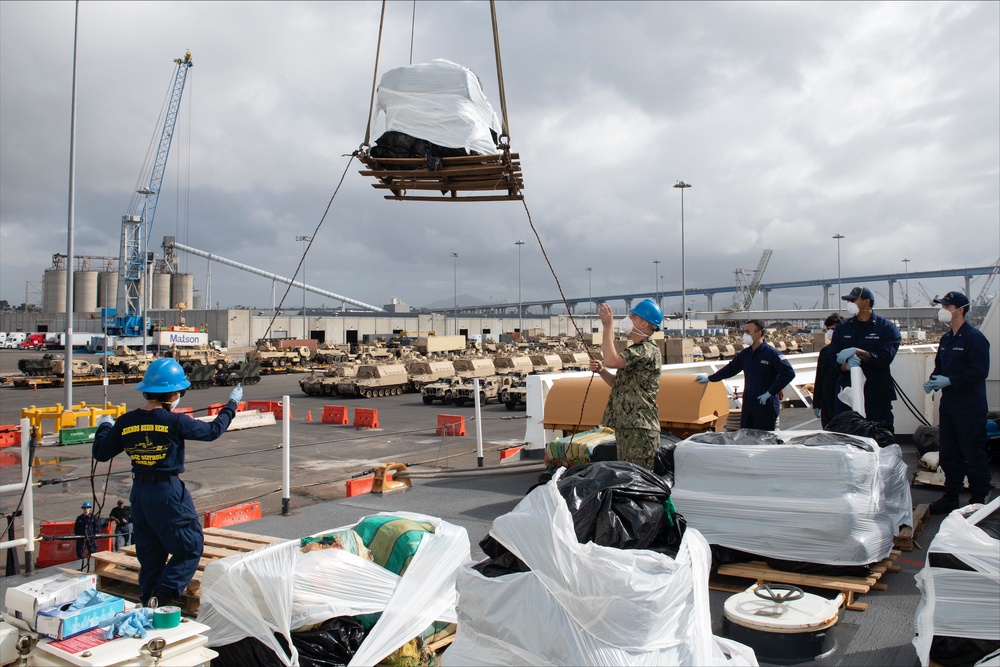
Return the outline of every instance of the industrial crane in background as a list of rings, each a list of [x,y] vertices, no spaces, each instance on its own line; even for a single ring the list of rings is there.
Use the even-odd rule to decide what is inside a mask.
[[[122,219],[122,227],[119,269],[121,277],[117,310],[106,314],[115,316],[107,321],[107,331],[113,335],[128,336],[146,336],[143,278],[152,262],[148,247],[148,240],[155,214],[182,96],[188,73],[193,64],[191,53],[187,51],[183,57],[175,60],[176,68],[163,122],[158,148],[153,158],[151,168],[144,163],[138,183],[144,182],[143,174],[149,169],[148,183],[134,193],[127,212]]]
[[[753,300],[760,287],[766,267],[773,252],[771,249],[765,249],[762,254],[757,267],[749,276],[743,268],[735,269],[736,289],[732,308],[725,309],[733,312],[750,310]]]

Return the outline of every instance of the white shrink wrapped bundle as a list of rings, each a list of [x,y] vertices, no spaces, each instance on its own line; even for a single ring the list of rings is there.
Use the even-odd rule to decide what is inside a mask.
[[[647,550],[633,550],[578,543],[571,514],[557,488],[562,468],[549,483],[532,491],[509,513],[496,519],[489,534],[524,562],[532,570],[489,578],[468,566],[459,571],[458,631],[454,642],[443,655],[443,665],[757,665],[754,652],[744,645],[712,635],[708,593],[708,577],[711,558],[707,542],[694,530],[686,530],[676,559]]]
[[[826,432],[770,432],[746,430],[733,433],[703,433],[677,444],[674,454],[675,483],[671,497],[680,514],[712,544],[773,558],[829,565],[865,565],[889,557],[898,528],[912,522],[910,496],[904,464],[897,446],[882,449],[870,438]]]
[[[1000,528],[1000,497],[984,506],[970,506],[956,510],[945,518],[929,547],[925,566],[916,576],[917,585],[921,592],[921,599],[916,611],[914,627],[916,636],[913,641],[921,665],[930,665],[932,644],[935,637],[948,637],[1000,642]]]
[[[385,113],[385,130],[399,132],[448,148],[462,148],[471,154],[498,154],[491,130],[500,134],[500,124],[483,91],[480,80],[472,70],[448,60],[438,59],[433,61],[392,69],[382,76],[377,91],[376,111],[372,119],[372,135],[376,135],[374,126],[381,111]]]
[[[433,524],[434,532],[426,533],[401,577],[361,557],[335,548],[302,554],[299,540],[276,543],[246,554],[211,561],[206,567],[201,583],[201,603],[198,620],[209,626],[209,646],[222,646],[253,636],[268,646],[285,665],[299,664],[290,635],[293,629],[339,616],[383,612],[355,654],[350,665],[375,664],[437,621],[455,622],[455,579],[460,566],[471,561],[470,543],[465,529],[434,517],[405,512],[383,512],[375,516],[390,516]],[[287,656],[273,633],[283,635],[293,650]],[[356,524],[321,532],[316,535],[355,528]]]

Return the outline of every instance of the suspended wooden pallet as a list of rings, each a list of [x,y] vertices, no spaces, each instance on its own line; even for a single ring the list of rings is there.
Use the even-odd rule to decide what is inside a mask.
[[[523,201],[522,190],[524,186],[518,153],[508,154],[482,155],[442,158],[436,170],[430,170],[425,158],[375,158],[365,152],[358,152],[358,158],[368,169],[359,171],[363,176],[376,178],[373,188],[390,191],[384,199],[403,201],[451,201],[472,202],[495,201]]]

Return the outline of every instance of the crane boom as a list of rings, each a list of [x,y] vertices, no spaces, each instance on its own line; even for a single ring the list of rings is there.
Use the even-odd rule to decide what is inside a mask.
[[[133,195],[128,211],[122,218],[122,235],[120,269],[123,287],[121,300],[124,316],[115,318],[114,333],[132,336],[145,334],[142,313],[142,278],[149,263],[147,252],[149,235],[154,217],[188,71],[194,64],[189,50],[183,58],[175,59],[176,69],[158,145],[147,186]]]

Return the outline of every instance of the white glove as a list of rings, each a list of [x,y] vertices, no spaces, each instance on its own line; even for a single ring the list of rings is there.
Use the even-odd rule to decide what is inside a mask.
[[[98,427],[106,423],[112,426],[114,425],[115,421],[110,415],[103,415],[97,420],[95,425]]]
[[[695,379],[696,379],[696,382],[703,384],[709,382],[709,378],[707,374],[698,374]]]
[[[241,384],[237,384],[235,388],[232,391],[228,399],[235,402],[239,404],[243,397],[243,390]]]

